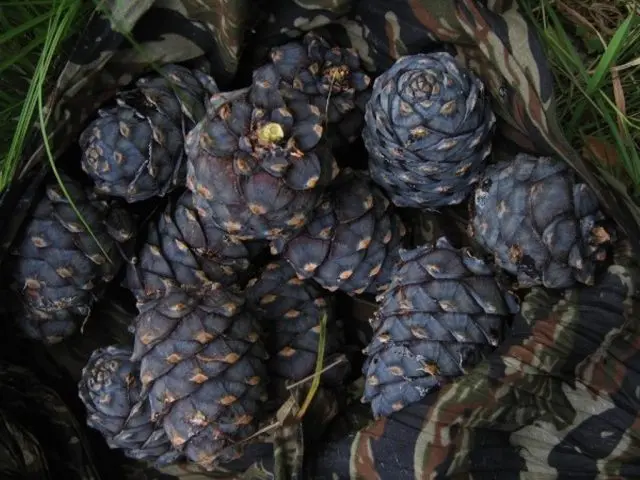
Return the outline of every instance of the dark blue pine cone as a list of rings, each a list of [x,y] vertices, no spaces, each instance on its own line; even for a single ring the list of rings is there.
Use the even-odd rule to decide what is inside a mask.
[[[131,203],[145,200],[155,196],[163,196],[178,186],[184,186],[186,173],[186,160],[184,150],[184,137],[205,114],[205,106],[209,96],[218,91],[213,79],[201,71],[188,69],[182,66],[170,64],[160,68],[158,73],[141,78],[137,81],[134,89],[117,93],[115,106],[99,110],[98,115],[80,135],[79,144],[83,151],[82,168],[94,180],[96,191],[102,194],[120,197]]]
[[[518,286],[523,288],[540,285],[550,288],[567,288],[578,282],[593,285],[599,267],[606,267],[605,261],[609,258],[609,250],[616,236],[613,223],[607,221],[592,190],[577,178],[575,173],[565,162],[551,158],[519,154],[511,160],[502,161],[489,167],[482,182],[477,186],[471,205],[471,222],[468,233],[481,246],[493,254],[498,265],[517,277]]]
[[[95,194],[63,174],[61,178],[67,192],[88,226],[82,222],[55,179],[46,188],[46,195],[40,200],[28,221],[21,239],[12,250],[9,265],[13,291],[18,295],[17,323],[29,337],[48,343],[56,343],[69,336],[76,330],[78,324],[89,315],[99,289],[115,277],[123,263],[122,247],[134,237],[134,229],[132,217],[114,201],[98,200]]]
[[[148,391],[152,418],[162,424],[174,448],[184,453],[188,459],[207,469],[239,457],[243,451],[242,441],[256,432],[259,418],[267,398],[266,389],[267,379],[266,360],[268,356],[262,343],[259,321],[247,311],[243,296],[231,290],[212,290],[195,295],[178,290],[142,305],[136,321],[134,354],[132,360],[141,362],[140,373],[144,393]]]
[[[270,357],[267,367],[271,376],[284,380],[299,381],[308,377],[314,373],[317,360],[321,318],[326,314],[326,337],[324,367],[329,364],[333,355],[339,352],[344,342],[342,324],[337,320],[334,299],[328,292],[312,281],[298,278],[293,268],[282,258],[267,265],[258,277],[251,280],[246,288],[247,302],[250,309],[262,322],[267,338],[265,343]],[[338,384],[345,369],[336,368],[323,375],[323,380]]]
[[[491,149],[491,142],[495,124],[495,118],[482,82],[472,71],[458,65],[450,53],[439,52],[401,57],[394,65],[375,80],[371,98],[367,105],[363,138],[369,154],[369,167],[374,181],[383,187],[397,206],[434,209],[460,203],[469,195],[485,169]]]
[[[174,289],[194,291],[214,285],[227,286],[248,280],[248,271],[255,249],[232,237],[222,230],[209,218],[200,214],[193,204],[192,192],[186,191],[177,197],[171,199],[162,213],[150,223],[145,241],[137,254],[135,261],[128,266],[126,285],[133,293],[139,303],[159,297]]]
[[[147,397],[142,395],[142,386],[140,380],[139,364],[130,360],[132,349],[128,347],[115,345],[97,349],[93,352],[82,373],[82,377],[78,385],[79,395],[87,410],[87,424],[102,434],[110,448],[123,450],[124,454],[133,459],[151,461],[157,466],[163,466],[177,461],[182,456],[172,446],[162,426],[152,422],[149,402]]]
[[[490,267],[467,251],[454,249],[445,238],[441,237],[434,246],[426,245],[410,250],[402,250],[389,289],[377,299],[381,307],[371,321],[374,333],[371,343],[365,350],[367,357],[363,369],[365,384],[363,401],[370,402],[374,416],[386,416],[418,401],[430,392],[451,379],[463,374],[493,350],[503,340],[506,320],[519,311],[516,297],[500,288]]]
[[[359,138],[364,124],[364,111],[371,92],[371,79],[362,69],[360,59],[355,49],[332,46],[321,36],[311,31],[298,40],[273,48],[270,55],[272,63],[280,77],[279,87],[288,98],[297,99],[307,99],[325,115],[329,125],[327,135],[331,146],[335,147],[352,142]]]
[[[338,173],[338,166],[322,138],[324,132],[322,115],[318,108],[306,101],[286,99],[278,87],[278,76],[271,64],[255,71],[251,88],[216,95],[212,97],[208,116],[189,133],[187,140],[188,169],[187,186],[194,194],[195,205],[200,208],[202,216],[209,216],[225,231],[243,240],[276,239],[301,229],[310,219],[324,189]]]
[[[291,238],[274,241],[272,245],[272,253],[280,253],[290,263],[300,277],[312,279],[330,291],[340,290],[348,294],[374,293],[386,289],[392,269],[398,258],[398,252],[406,230],[394,207],[366,172],[344,169],[325,193],[322,201],[315,210],[313,220],[301,231]]]

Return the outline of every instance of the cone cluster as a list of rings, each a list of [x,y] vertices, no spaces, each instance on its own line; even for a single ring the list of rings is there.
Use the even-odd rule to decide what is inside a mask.
[[[492,158],[495,119],[481,79],[446,52],[404,56],[385,72],[366,72],[356,52],[312,33],[273,49],[266,63],[255,70],[247,86],[222,92],[205,72],[168,64],[122,91],[90,121],[79,140],[81,174],[50,181],[12,252],[10,266],[16,323],[25,335],[48,343],[59,342],[75,334],[107,287],[131,291],[137,310],[132,345],[104,345],[89,356],[78,387],[89,425],[101,433],[110,447],[123,450],[127,456],[163,465],[185,460],[210,470],[240,457],[276,408],[291,398],[290,389],[313,378],[318,367],[354,352],[347,309],[337,307],[358,297],[375,299],[378,309],[370,322],[373,332],[364,351],[364,401],[370,403],[375,417],[391,415],[473,368],[502,341],[519,306],[514,290],[536,286],[559,288],[595,282],[616,237],[591,191],[561,161],[522,154],[495,163]],[[453,205],[467,205],[470,241],[446,238],[410,245],[412,217],[423,211],[437,211],[445,223]],[[347,368],[322,372],[321,386],[340,392],[353,377]],[[359,139],[369,168],[357,170],[343,155],[346,147],[356,152]]]

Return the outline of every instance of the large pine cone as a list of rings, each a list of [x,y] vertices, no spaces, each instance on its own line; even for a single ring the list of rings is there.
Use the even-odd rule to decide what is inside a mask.
[[[210,113],[187,137],[188,170],[187,183],[203,216],[209,215],[225,231],[246,240],[279,238],[298,230],[308,222],[324,188],[338,174],[338,166],[322,138],[323,132],[323,117],[318,108],[306,102],[286,99],[277,88],[278,78],[272,65],[255,70],[252,88],[214,95],[210,105]]]
[[[300,232],[291,239],[284,239],[273,242],[273,253],[281,252],[301,278],[311,278],[330,291],[340,290],[350,294],[381,291],[387,286],[393,266],[398,258],[398,252],[406,230],[393,206],[365,172],[344,169],[329,188],[315,212],[313,220]]]
[[[490,166],[482,182],[477,188],[473,199],[469,234],[480,245],[493,254],[498,265],[517,277],[520,288],[542,285],[548,288],[567,288],[577,281],[586,284],[593,284],[598,267],[608,258],[608,252],[615,235],[613,227],[599,209],[598,201],[591,189],[577,178],[575,172],[562,161],[549,158],[519,154],[513,159]]]
[[[134,234],[132,218],[114,202],[101,201],[95,198],[93,193],[85,191],[80,184],[63,175],[62,181],[73,202],[87,224],[88,229],[78,216],[56,181],[46,186],[46,196],[39,202],[26,226],[22,239],[13,250],[9,265],[13,289],[20,297],[20,310],[17,315],[18,324],[28,336],[49,343],[55,343],[71,335],[76,329],[77,323],[87,317],[101,287],[115,277],[123,262],[121,245],[128,243]]]
[[[491,140],[495,123],[495,118],[481,80],[471,71],[458,65],[450,54],[442,52],[401,57],[394,65],[375,80],[371,98],[367,105],[363,138],[370,156],[369,167],[374,181],[382,186],[397,206],[419,208],[434,208],[461,203],[471,192],[486,166],[491,149]]]
[[[213,468],[216,464],[238,457],[243,449],[240,442],[256,432],[257,420],[266,397],[266,353],[260,339],[260,330],[257,320],[245,310],[243,298],[227,290],[211,291],[198,297],[179,290],[142,306],[136,325],[135,345],[132,360],[141,362],[140,373],[144,391],[148,391],[153,418],[161,422],[174,448],[185,453],[188,458],[206,468]]]
[[[363,368],[366,380],[363,400],[371,403],[374,416],[386,416],[420,400],[430,391],[453,378],[461,375],[494,349],[504,337],[505,320],[517,312],[517,299],[499,287],[489,266],[466,251],[454,249],[445,238],[440,238],[434,246],[426,245],[410,250],[401,250],[400,259],[394,270],[391,286],[378,300],[381,306],[371,322],[375,332],[372,340],[366,351],[368,357]]]

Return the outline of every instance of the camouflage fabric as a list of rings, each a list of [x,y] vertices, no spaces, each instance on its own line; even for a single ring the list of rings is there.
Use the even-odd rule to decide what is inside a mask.
[[[92,455],[88,449],[86,439],[79,424],[68,407],[55,391],[39,382],[33,372],[5,361],[0,361],[0,478],[11,479],[15,478],[52,479],[63,478],[71,480],[97,480],[101,478],[93,464]]]
[[[367,408],[356,404],[336,418],[322,442],[315,436],[321,429],[311,419],[329,420],[335,416],[334,403],[321,404],[320,415],[287,425],[249,449],[256,454],[225,472],[203,472],[190,465],[176,465],[160,473],[125,464],[127,478],[190,479],[354,478],[359,479],[422,478],[640,478],[640,453],[636,421],[640,407],[637,326],[632,320],[639,307],[635,292],[639,276],[630,254],[622,254],[597,286],[558,293],[536,289],[527,296],[511,337],[493,356],[456,382],[429,396],[425,402],[363,428],[370,419]],[[248,85],[251,70],[266,58],[268,49],[315,28],[342,46],[355,47],[369,73],[379,74],[402,55],[446,49],[481,76],[490,91],[499,121],[499,148],[558,156],[570,164],[597,192],[604,206],[627,234],[636,253],[640,253],[640,208],[611,179],[601,177],[569,146],[556,120],[552,78],[540,42],[513,0],[110,0],[102,2],[78,37],[72,38],[55,68],[46,103],[51,147],[58,165],[66,165],[74,155],[66,153],[97,108],[140,75],[167,63],[183,63],[208,70],[222,90]],[[31,198],[49,169],[43,141],[35,127],[12,186],[0,197],[0,263],[28,213]],[[54,355],[73,377],[93,344],[80,339]],[[414,225],[414,242],[436,234],[431,221],[423,217]],[[357,300],[370,309],[376,306],[368,299]],[[459,231],[457,220],[444,228]],[[2,432],[12,426],[0,418]],[[118,327],[106,336],[125,334]],[[369,315],[358,309],[363,321]],[[356,334],[367,337],[366,328]]]

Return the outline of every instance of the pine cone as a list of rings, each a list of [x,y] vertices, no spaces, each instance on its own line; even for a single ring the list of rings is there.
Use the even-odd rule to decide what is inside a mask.
[[[586,284],[593,284],[598,267],[605,267],[611,245],[615,241],[616,233],[612,223],[607,221],[600,210],[596,196],[586,184],[579,181],[574,171],[563,162],[549,158],[518,154],[514,159],[493,165],[488,169],[482,183],[477,187],[471,207],[471,224],[468,233],[478,244],[493,254],[498,265],[510,273],[517,276],[519,287],[542,285],[548,288],[568,288],[577,281]]]
[[[10,265],[13,289],[20,297],[20,310],[17,316],[18,324],[28,336],[49,343],[56,343],[72,334],[76,329],[77,323],[88,316],[102,286],[113,279],[123,264],[121,248],[133,238],[133,222],[131,217],[115,203],[97,200],[91,192],[86,192],[78,183],[63,175],[62,182],[88,227],[83,224],[57,182],[50,183],[46,189],[46,196],[40,201],[27,225],[21,240],[13,250]]]
[[[193,195],[188,191],[171,200],[161,215],[149,225],[146,241],[139,251],[135,263],[128,267],[126,284],[140,303],[159,298],[168,292],[177,289],[195,292],[215,286],[229,286],[247,280],[250,260],[256,253],[254,249],[227,234],[206,216],[201,215],[193,205]]]
[[[82,373],[82,378],[78,385],[79,395],[87,410],[87,424],[102,434],[111,449],[123,449],[126,456],[134,459],[151,461],[158,467],[172,463],[180,459],[181,454],[174,450],[162,426],[157,426],[152,422],[148,398],[141,395],[141,384],[139,378],[139,365],[130,360],[132,349],[128,347],[116,345],[98,349],[93,352]]]
[[[322,116],[318,108],[301,101],[290,101],[276,88],[278,77],[273,68],[264,67],[254,72],[252,88],[214,95],[210,105],[210,113],[187,137],[188,170],[187,183],[203,216],[210,216],[223,230],[244,240],[254,240],[278,238],[298,230],[308,222],[324,188],[338,173],[337,164],[323,141]]]
[[[375,80],[371,98],[367,105],[363,138],[369,154],[369,166],[373,179],[387,192],[394,203],[400,207],[434,208],[461,203],[471,192],[475,183],[480,179],[488,160],[495,123],[495,117],[481,81],[472,71],[459,66],[448,52],[404,56]]]
[[[344,341],[341,323],[336,320],[334,299],[327,292],[310,280],[302,280],[297,277],[294,270],[283,258],[267,265],[258,277],[251,280],[246,289],[247,302],[254,315],[262,321],[267,335],[266,347],[270,357],[268,369],[271,380],[279,379],[283,382],[287,380],[298,381],[308,377],[314,373],[317,360],[321,318],[326,315],[326,336],[324,366],[330,363],[332,357],[343,347]],[[344,369],[329,370],[322,380],[337,384],[341,382]],[[282,398],[282,385],[278,385],[277,397]]]
[[[366,380],[363,401],[371,402],[374,416],[386,416],[422,399],[427,393],[453,378],[461,375],[494,349],[503,340],[506,320],[519,309],[516,298],[499,287],[489,266],[464,250],[455,250],[443,236],[434,246],[426,245],[410,250],[401,250],[400,259],[394,270],[392,283],[388,290],[378,298],[381,307],[371,322],[375,332],[372,341],[365,351],[368,356],[363,369]]]
[[[158,75],[151,75],[138,79],[135,89],[118,93],[115,106],[98,111],[98,117],[90,123],[80,136],[79,143],[83,151],[82,168],[95,182],[97,191],[103,194],[124,198],[128,202],[137,202],[156,196],[163,196],[175,188],[185,184],[186,168],[184,149],[184,136],[205,116],[205,105],[209,96],[218,91],[214,80],[202,72],[177,65],[169,64],[160,68]]]
[[[257,321],[245,311],[243,298],[228,290],[211,291],[199,297],[181,291],[175,291],[158,300],[143,305],[137,321],[133,361],[140,361],[143,394],[148,391],[153,419],[161,421],[174,448],[185,453],[188,458],[205,468],[213,468],[216,464],[236,458],[243,452],[240,442],[256,432],[257,419],[266,398],[266,353],[260,339],[260,332]]]
[[[328,126],[326,135],[332,148],[353,142],[360,137],[364,123],[364,112],[371,93],[371,79],[362,69],[360,59],[356,51],[350,48],[332,47],[325,39],[314,32],[309,32],[299,41],[294,41],[272,49],[270,54],[271,62],[278,74],[280,79],[278,86],[287,98],[308,101],[317,107],[327,120]]]
[[[311,278],[330,291],[341,290],[349,294],[357,294],[384,290],[389,282],[392,268],[397,259],[405,229],[393,206],[365,172],[344,169],[324,195],[323,200],[314,213],[314,218],[301,232],[289,239],[277,240],[272,243],[273,254],[281,252],[301,278]]]

